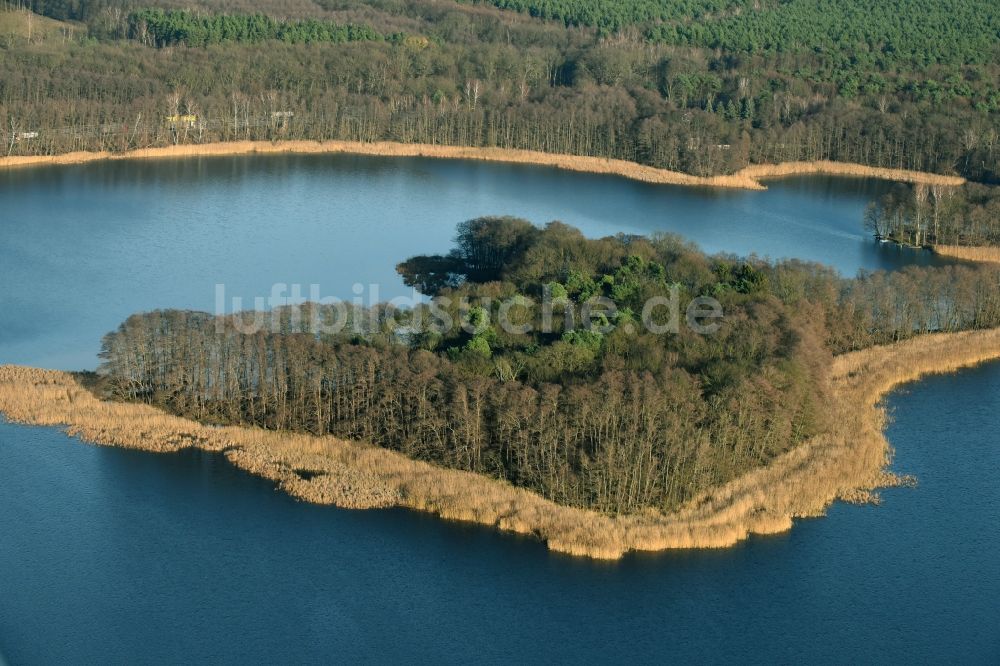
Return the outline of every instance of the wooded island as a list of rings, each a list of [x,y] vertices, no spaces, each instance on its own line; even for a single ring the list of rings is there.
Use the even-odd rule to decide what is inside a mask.
[[[1000,269],[993,267],[912,268],[845,279],[821,265],[706,256],[675,237],[620,236],[590,241],[573,228],[555,221],[542,228],[514,218],[480,218],[459,225],[455,249],[446,255],[414,257],[398,265],[405,281],[438,298],[410,310],[306,305],[278,312],[275,326],[254,326],[255,312],[223,316],[165,310],[133,316],[104,341],[105,388],[111,397],[149,403],[204,422],[323,434],[374,443],[435,464],[500,478],[564,505],[618,514],[653,508],[669,512],[701,493],[739,477],[832,428],[828,374],[834,355],[931,333],[1000,327]],[[701,298],[716,301],[723,315],[704,328],[699,321],[678,322],[670,306]]]

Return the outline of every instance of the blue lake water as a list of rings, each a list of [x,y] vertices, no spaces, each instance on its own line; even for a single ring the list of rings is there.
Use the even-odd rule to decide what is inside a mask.
[[[996,663],[1000,655],[1000,536],[995,523],[1000,511],[1000,363],[924,381],[891,398],[896,421],[888,433],[898,452],[897,469],[920,478],[916,488],[886,490],[882,507],[834,505],[826,518],[799,521],[789,534],[755,539],[731,549],[631,556],[616,564],[597,563],[550,554],[540,543],[399,510],[353,512],[299,503],[216,457],[196,452],[167,455],[94,447],[69,440],[56,430],[0,424],[0,649],[12,664],[218,661],[226,663],[421,660],[445,663],[519,661],[543,663],[581,661],[820,663]]]
[[[274,284],[301,285],[303,297],[315,283],[320,297],[354,298],[353,285],[361,285],[364,302],[406,294],[393,266],[410,255],[448,250],[457,222],[481,215],[517,215],[540,224],[557,219],[578,227],[590,237],[627,233],[675,232],[709,251],[805,259],[829,264],[846,273],[938,261],[933,255],[876,243],[862,229],[864,206],[891,186],[872,180],[816,177],[774,180],[766,192],[728,191],[647,185],[620,178],[565,172],[546,168],[461,161],[334,156],[258,156],[148,162],[117,162],[0,172],[0,333],[0,361],[74,369],[94,367],[101,337],[135,311],[173,307],[216,310],[216,285],[223,285],[227,311],[236,296],[249,308],[256,298],[270,298]]]
[[[918,487],[886,490],[882,507],[834,505],[826,518],[799,521],[791,532],[723,550],[634,555],[618,563],[598,563],[551,554],[538,542],[400,510],[353,512],[298,503],[214,456],[197,452],[163,455],[83,445],[54,430],[0,423],[0,663],[262,662],[297,663],[409,660],[438,662],[571,661],[826,663],[946,662],[991,664],[1000,661],[1000,483],[1000,363],[916,383],[891,396],[889,438],[897,450],[896,470],[918,476]],[[353,282],[379,282],[388,297],[402,292],[391,266],[404,255],[446,248],[456,222],[476,214],[512,213],[540,222],[559,218],[593,235],[661,230],[682,233],[708,250],[823,259],[845,272],[929,260],[924,255],[875,246],[860,231],[861,210],[885,186],[868,181],[801,179],[777,181],[766,194],[651,187],[622,180],[500,165],[340,157],[267,157],[85,166],[0,173],[0,361],[55,367],[94,367],[99,337],[132,311],[166,306],[213,308],[216,282],[233,295],[267,295],[274,282],[321,284],[325,295],[350,296]]]

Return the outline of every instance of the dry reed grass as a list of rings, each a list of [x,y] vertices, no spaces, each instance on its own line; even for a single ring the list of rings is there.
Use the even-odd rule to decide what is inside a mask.
[[[718,548],[732,545],[752,535],[787,531],[796,517],[819,516],[833,500],[872,501],[874,490],[899,481],[885,470],[892,452],[882,433],[884,413],[875,406],[891,388],[929,373],[944,372],[1000,357],[1000,329],[935,335],[837,357],[831,372],[837,430],[807,442],[762,468],[712,491],[669,514],[653,511],[638,515],[614,517],[555,504],[531,492],[471,473],[439,468],[378,447],[336,439],[239,427],[215,428],[170,415],[150,406],[100,401],[69,373],[0,365],[0,411],[14,422],[49,426],[66,425],[68,433],[95,444],[170,452],[189,446],[223,453],[236,466],[276,482],[281,489],[302,500],[354,509],[397,506],[434,513],[444,518],[478,523],[543,539],[553,551],[594,558],[616,559],[631,551],[654,551],[679,548]]]
[[[939,245],[934,247],[934,251],[940,255],[969,261],[1000,264],[1000,247],[965,246],[945,245]]]
[[[237,141],[140,149],[122,153],[100,152],[76,152],[56,155],[0,157],[0,168],[37,165],[76,164],[100,160],[232,155],[260,153],[341,153],[401,157],[429,157],[445,159],[463,159],[548,166],[572,171],[614,175],[649,183],[761,190],[767,189],[760,180],[800,174],[820,174],[870,177],[914,183],[961,185],[965,179],[907,170],[870,167],[857,164],[824,161],[783,163],[776,165],[753,165],[731,175],[700,177],[622,160],[548,153],[527,150],[381,142],[319,141],[296,140],[292,141]]]
[[[738,176],[756,181],[790,176],[810,174],[863,177],[909,183],[917,183],[931,185],[960,186],[966,182],[964,178],[903,169],[876,167],[853,163],[822,161],[801,161],[772,164],[751,165],[737,172]]]

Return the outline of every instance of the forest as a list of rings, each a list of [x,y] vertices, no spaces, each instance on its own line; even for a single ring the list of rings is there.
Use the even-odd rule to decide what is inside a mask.
[[[870,75],[877,71],[914,68],[938,65],[949,67],[986,64],[996,57],[1000,9],[990,0],[706,0],[642,0],[625,3],[614,0],[478,0],[491,5],[573,25],[594,26],[609,35],[635,26],[649,40],[673,45],[710,48],[736,54],[814,52],[824,62],[827,75],[839,68],[847,74]]]
[[[152,46],[161,47],[183,44],[187,46],[196,47],[227,42],[242,43],[257,43],[269,40],[276,40],[292,43],[374,41],[383,37],[369,27],[350,24],[343,25],[312,19],[297,21],[281,21],[262,14],[220,15],[203,16],[180,10],[168,11],[147,9],[130,13],[128,33],[131,38]]]
[[[709,257],[674,236],[585,238],[576,229],[554,221],[541,228],[514,218],[480,218],[459,224],[454,250],[444,255],[409,258],[397,267],[406,282],[419,285],[436,299],[402,311],[386,305],[365,309],[308,304],[272,312],[277,325],[258,326],[254,312],[223,316],[181,311],[160,311],[132,316],[104,339],[102,372],[106,392],[114,398],[146,402],[204,422],[323,433],[374,443],[435,464],[495,476],[564,504],[616,514],[675,507],[694,496],[762,465],[828,427],[826,373],[833,354],[930,333],[1000,326],[1000,269],[966,266],[867,274],[848,280],[821,266],[797,261],[770,263],[753,258]],[[716,299],[724,314],[716,331],[699,331],[688,325],[656,329],[669,323],[671,297],[683,303],[697,297]],[[568,315],[593,305],[588,316]]]
[[[483,3],[322,0],[313,1],[181,0],[37,0],[19,3],[62,23],[60,31],[27,31],[24,12],[9,11],[13,28],[0,34],[0,131],[5,154],[45,154],[76,150],[123,150],[171,143],[280,138],[377,140],[517,148],[625,159],[700,175],[732,172],[748,164],[825,159],[959,175],[985,183],[997,183],[1000,56],[995,2],[930,3],[923,0],[754,3],[711,1],[619,3],[601,0],[523,3]],[[181,130],[164,119],[181,114],[198,119]]]

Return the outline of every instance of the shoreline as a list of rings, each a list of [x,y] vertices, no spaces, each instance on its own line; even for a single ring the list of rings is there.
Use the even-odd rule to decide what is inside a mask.
[[[275,482],[280,489],[301,500],[351,509],[401,507],[539,538],[554,552],[613,561],[632,551],[656,551],[684,548],[720,548],[734,545],[755,534],[773,534],[791,530],[793,518],[820,516],[833,501],[877,501],[876,489],[900,483],[886,468],[893,453],[884,435],[885,414],[878,404],[893,388],[928,374],[942,373],[1000,358],[1000,328],[981,331],[928,335],[895,344],[837,356],[831,370],[835,430],[808,441],[763,467],[700,496],[668,515],[652,510],[637,515],[614,516],[558,505],[536,494],[485,476],[432,466],[380,447],[323,436],[276,432],[238,426],[212,427],[171,415],[146,405],[100,401],[70,373],[0,365],[0,412],[14,423],[64,427],[68,434],[89,443],[167,453],[190,447],[221,453],[237,467]]]
[[[105,152],[74,152],[52,155],[0,157],[0,168],[78,164],[108,160],[153,159],[258,154],[349,154],[394,157],[422,157],[442,159],[460,159],[543,166],[578,172],[619,176],[645,183],[752,190],[767,190],[761,180],[808,174],[875,178],[900,182],[958,186],[965,183],[965,178],[907,170],[828,161],[803,161],[748,166],[733,174],[702,177],[617,159],[569,155],[517,149],[454,146],[416,143],[295,140],[280,141],[238,141],[178,145],[134,150],[121,153]]]

